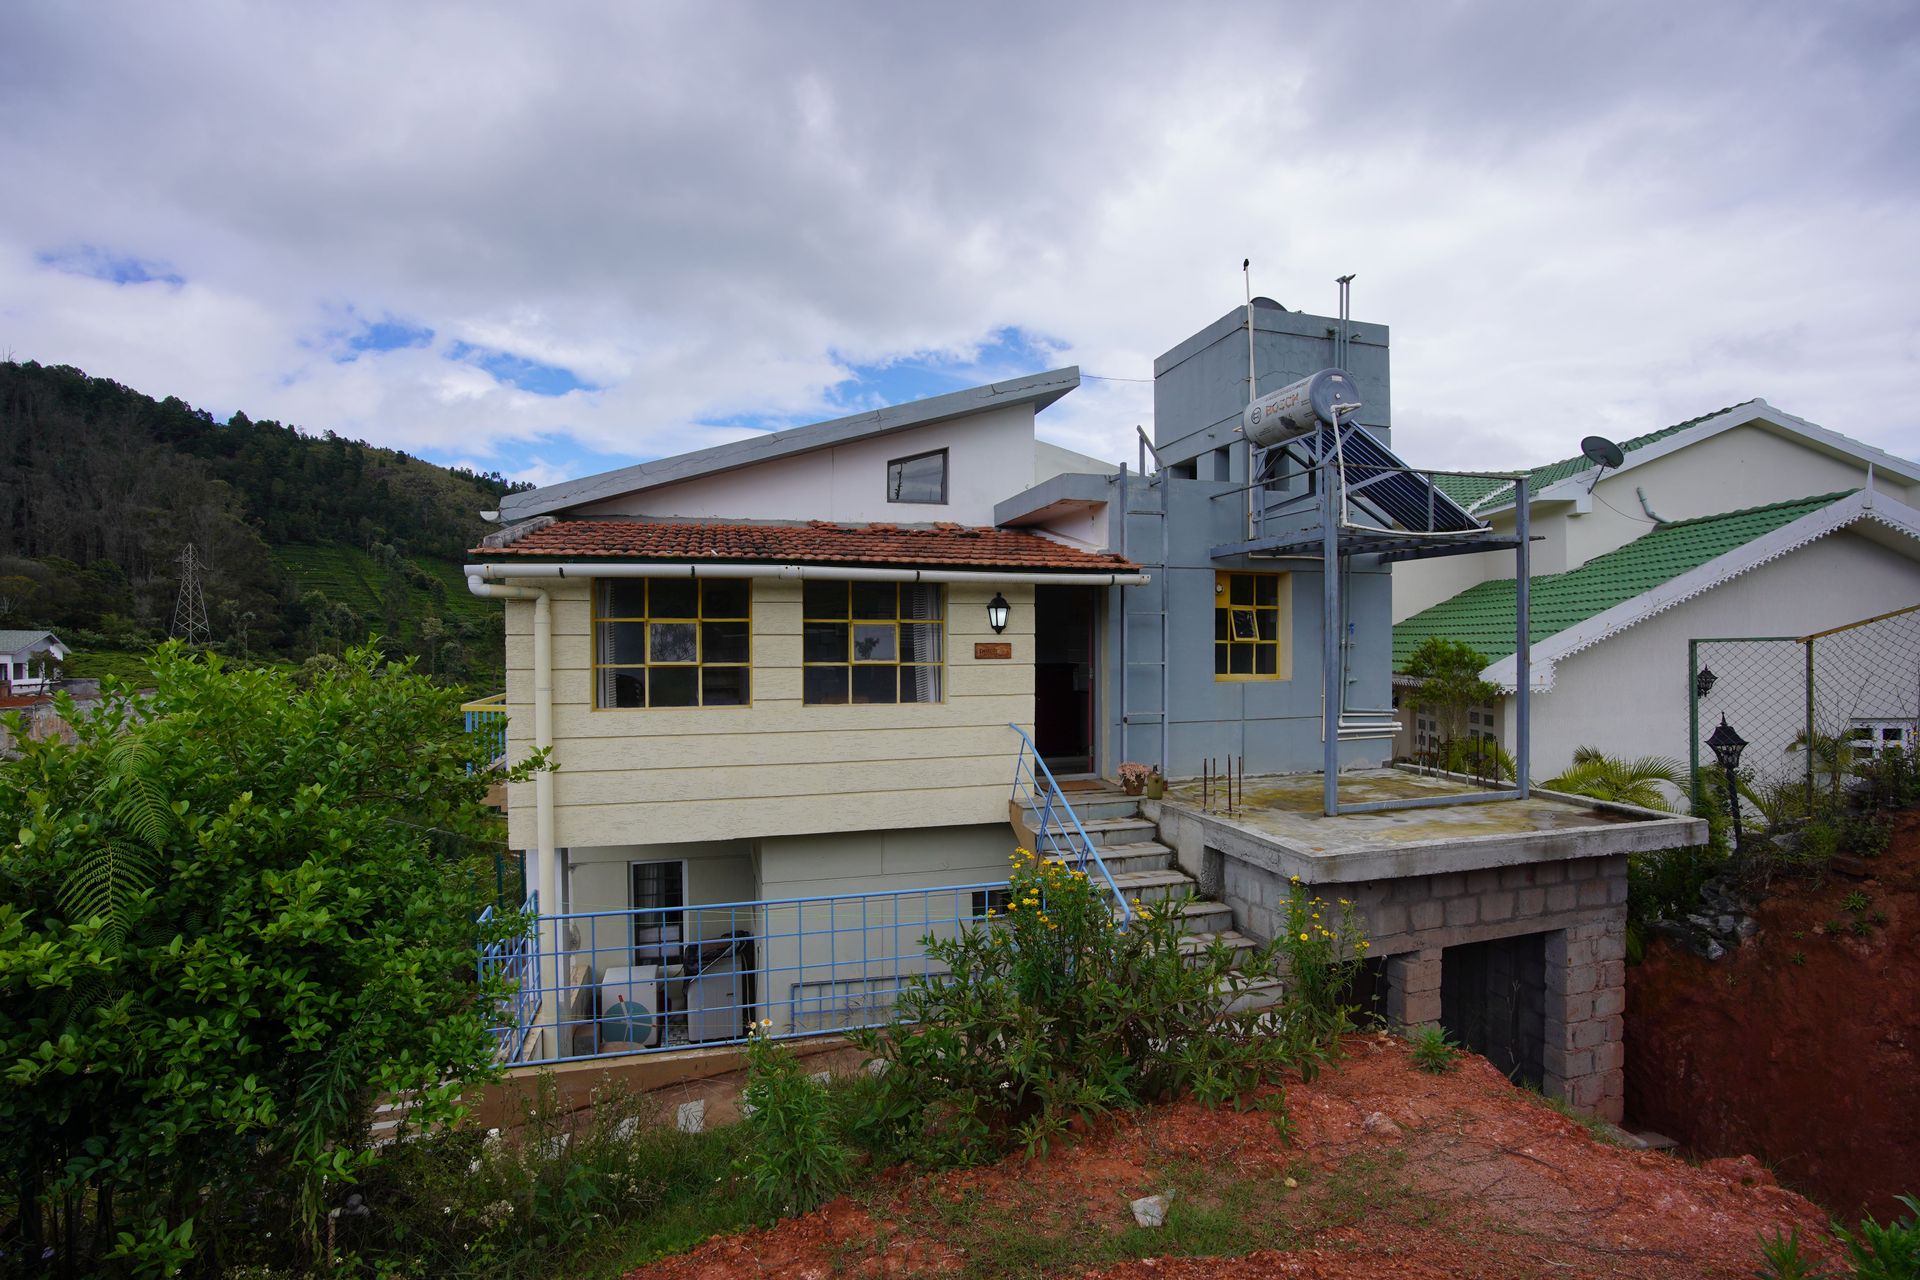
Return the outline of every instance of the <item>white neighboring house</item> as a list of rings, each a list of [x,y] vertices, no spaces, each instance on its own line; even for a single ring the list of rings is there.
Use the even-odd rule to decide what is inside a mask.
[[[1616,756],[1665,755],[1685,762],[1691,754],[1689,641],[1711,638],[1810,635],[1920,602],[1920,466],[1832,432],[1755,400],[1625,442],[1623,467],[1600,474],[1582,457],[1532,471],[1531,526],[1536,539],[1532,582],[1532,766],[1534,778],[1552,777],[1583,744]],[[1482,676],[1508,693],[1518,686],[1512,645],[1514,588],[1507,556],[1465,555],[1398,565],[1394,577],[1396,672],[1422,640],[1435,635],[1471,644],[1492,660]],[[1502,528],[1513,526],[1510,485],[1467,481],[1453,495]],[[1504,704],[1473,709],[1468,733],[1493,737],[1511,753],[1518,744]],[[1412,755],[1435,728],[1423,716],[1409,716],[1396,752]],[[1873,715],[1913,720],[1919,691],[1908,690]],[[1711,697],[1701,705],[1703,718],[1720,710]]]
[[[71,651],[49,630],[0,630],[0,689],[11,695],[36,695],[50,691],[56,682],[59,664],[64,663]]]

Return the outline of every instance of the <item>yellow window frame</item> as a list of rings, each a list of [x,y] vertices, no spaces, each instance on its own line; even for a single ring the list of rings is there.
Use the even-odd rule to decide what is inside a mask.
[[[945,627],[948,604],[948,593],[944,584],[921,584],[903,583],[869,584],[844,583],[848,612],[838,616],[824,616],[803,605],[803,686],[802,701],[805,706],[856,706],[939,705],[947,702],[948,634]],[[939,669],[940,696],[937,700],[907,702],[898,698],[892,703],[857,703],[852,700],[852,668],[867,667],[921,668],[928,667]],[[847,628],[847,661],[807,661],[804,656],[805,628],[808,624],[842,625]],[[939,627],[941,660],[937,663],[907,662],[901,660],[900,628],[904,625]],[[846,668],[848,672],[848,699],[844,702],[807,702],[804,689],[804,670]],[[857,585],[887,585],[893,588],[893,616],[889,618],[857,618],[852,613],[853,587]],[[932,586],[939,595],[939,618],[907,618],[901,616],[901,588],[912,585]],[[892,659],[861,659],[853,646],[856,628],[890,626],[893,632]],[[897,694],[899,677],[896,669],[894,686]]]
[[[751,708],[757,682],[752,662],[753,594],[751,579],[693,579],[695,612],[692,616],[652,613],[655,582],[678,582],[682,579],[594,579],[590,588],[590,603],[593,658],[590,669],[593,710],[622,711],[738,709]],[[604,671],[646,672],[651,669],[745,670],[748,696],[739,703],[706,703],[704,680],[696,680],[700,700],[690,704],[654,705],[650,680],[647,689],[647,701],[638,707],[603,704],[600,699],[600,682]],[[637,663],[603,662],[602,627],[604,623],[638,623],[645,626],[646,661]],[[741,662],[705,660],[705,623],[738,622],[746,624],[747,659]],[[690,624],[694,627],[695,657],[692,661],[653,661],[651,626],[656,624]],[[603,583],[629,581],[644,584],[644,612],[640,615],[602,614]],[[708,582],[739,582],[744,586],[745,613],[709,613],[707,606]]]
[[[1260,682],[1291,679],[1291,574],[1216,570],[1215,599],[1214,679],[1218,682]],[[1261,665],[1270,665],[1271,671],[1258,671]],[[1270,585],[1270,591],[1262,591],[1262,585]]]

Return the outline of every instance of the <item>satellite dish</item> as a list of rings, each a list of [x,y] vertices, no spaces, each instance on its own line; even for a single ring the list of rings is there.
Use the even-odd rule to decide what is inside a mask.
[[[1609,439],[1597,435],[1584,438],[1581,443],[1581,452],[1587,459],[1603,469],[1618,469],[1624,463],[1624,453],[1620,446]]]

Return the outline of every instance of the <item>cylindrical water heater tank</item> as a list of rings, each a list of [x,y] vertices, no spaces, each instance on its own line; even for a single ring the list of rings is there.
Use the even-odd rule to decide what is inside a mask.
[[[1319,371],[1286,387],[1259,397],[1243,413],[1244,435],[1256,445],[1268,447],[1315,432],[1321,424],[1336,425],[1335,406],[1356,407],[1361,403],[1358,391],[1349,374],[1339,369],[1332,368]]]

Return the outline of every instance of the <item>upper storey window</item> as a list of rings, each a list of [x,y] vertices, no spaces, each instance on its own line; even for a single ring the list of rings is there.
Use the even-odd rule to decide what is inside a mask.
[[[742,706],[750,704],[750,582],[742,579],[598,579],[594,591],[594,681],[597,708]]]
[[[890,461],[888,465],[888,501],[897,503],[944,504],[948,501],[948,452],[944,449]]]

